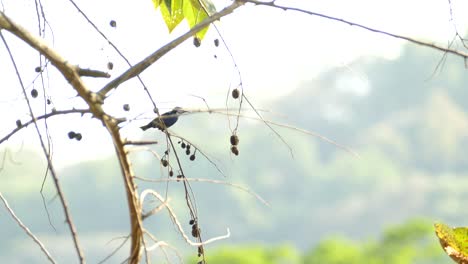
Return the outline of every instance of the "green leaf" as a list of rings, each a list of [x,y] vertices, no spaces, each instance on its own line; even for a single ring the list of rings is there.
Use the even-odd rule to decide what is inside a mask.
[[[208,17],[208,15],[198,0],[185,0],[184,2],[183,11],[185,18],[186,18],[190,28],[192,28],[199,23]],[[207,26],[196,34],[196,38],[197,36],[201,41],[208,30],[208,26]]]
[[[171,13],[172,7],[172,0],[164,0],[164,2],[165,4],[168,9],[169,13]]]
[[[212,15],[212,14],[216,13],[216,9],[213,3],[209,0],[191,0],[192,2],[196,1],[197,2],[203,6],[205,11],[208,12],[208,15]]]
[[[442,223],[437,223],[433,226],[435,227],[436,235],[438,236],[440,243],[442,247],[449,256],[458,263],[468,263],[468,227],[462,227],[452,228]]]
[[[160,7],[163,18],[170,32],[184,19],[186,19],[188,23],[190,28],[192,28],[201,22],[205,19],[210,15],[215,13],[216,9],[213,3],[209,0],[152,0],[155,7],[156,8]],[[208,29],[208,25],[194,36],[201,40],[204,37]]]
[[[152,0],[153,3],[156,10],[158,8],[160,4],[160,0]]]
[[[161,13],[170,33],[184,18],[183,9],[183,0],[164,0],[164,2],[162,2],[160,6],[161,10]]]

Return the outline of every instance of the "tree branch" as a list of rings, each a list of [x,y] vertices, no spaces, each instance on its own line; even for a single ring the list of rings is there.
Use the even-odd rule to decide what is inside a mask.
[[[452,54],[461,57],[466,61],[468,57],[468,53],[461,51],[455,50],[437,45],[438,44],[430,43],[405,36],[396,34],[381,30],[369,27],[364,25],[339,18],[323,14],[302,9],[298,8],[279,5],[276,4],[275,1],[270,1],[246,0],[241,0],[246,3],[251,3],[257,5],[262,5],[284,10],[286,11],[289,10],[307,14],[309,15],[316,16],[335,21],[347,24],[351,26],[355,26],[372,32],[381,34],[389,36],[395,38],[405,40],[412,43],[423,46],[438,50],[443,52]]]
[[[93,115],[101,121],[111,135],[124,179],[130,216],[131,228],[131,250],[129,262],[134,264],[139,263],[141,257],[140,250],[143,239],[143,232],[139,199],[133,179],[133,173],[129,159],[125,150],[123,140],[120,134],[117,120],[106,114],[102,107],[103,101],[102,97],[88,89],[80,77],[76,66],[72,65],[49,46],[43,42],[43,40],[34,36],[28,31],[12,21],[0,10],[0,29],[5,29],[18,37],[46,57],[61,73],[65,78],[78,93],[81,98],[87,103]],[[72,224],[70,226],[76,249],[80,258],[80,263],[84,262],[83,256],[76,240],[76,233]],[[67,221],[71,218],[67,217]],[[66,206],[64,209],[67,212]]]
[[[208,17],[190,30],[167,44],[156,51],[143,60],[138,63],[132,67],[102,88],[98,93],[103,97],[111,90],[117,87],[124,82],[138,75],[162,57],[170,51],[182,43],[190,37],[194,35],[203,29],[210,24],[219,19],[233,12],[237,8],[243,5],[244,1],[235,0],[232,4],[220,11]]]
[[[33,123],[38,120],[45,119],[46,119],[53,116],[60,115],[76,113],[84,114],[87,113],[91,113],[90,110],[86,109],[73,109],[69,110],[53,111],[51,112],[40,116],[30,120],[24,124],[22,124],[13,130],[8,134],[2,138],[0,140],[0,144],[1,144],[22,129]]]
[[[26,232],[28,236],[32,238],[36,244],[38,244],[40,248],[47,257],[50,262],[52,263],[56,263],[55,261],[42,243],[29,229],[29,228],[22,223],[21,219],[19,219],[9,205],[7,201],[3,196],[1,192],[0,193],[0,198],[4,204],[6,208],[10,214],[21,228]]]

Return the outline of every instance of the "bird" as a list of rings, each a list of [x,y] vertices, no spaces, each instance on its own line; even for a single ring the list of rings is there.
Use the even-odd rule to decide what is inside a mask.
[[[187,112],[180,107],[175,107],[174,109],[159,116],[154,119],[146,125],[144,126],[139,127],[144,131],[150,128],[157,128],[162,131],[170,127],[176,123],[178,119],[179,116]]]

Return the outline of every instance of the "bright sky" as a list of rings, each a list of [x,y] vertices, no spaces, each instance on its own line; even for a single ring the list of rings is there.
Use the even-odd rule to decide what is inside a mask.
[[[258,105],[291,92],[303,81],[313,79],[319,74],[333,67],[347,68],[352,61],[363,56],[376,56],[390,59],[398,57],[401,46],[404,42],[326,19],[293,12],[249,5],[238,9],[235,13],[222,19],[218,25],[235,58],[241,72],[245,91]],[[188,41],[154,65],[142,76],[163,111],[176,105],[202,107],[203,103],[189,94],[194,94],[205,97],[212,107],[223,106],[228,86],[237,85],[238,79],[232,61],[225,48],[213,46],[213,39],[219,38],[211,28],[201,47],[197,49]],[[412,0],[377,1],[373,0],[283,1],[276,2],[333,16],[398,34],[444,43],[452,39],[455,25],[450,20],[450,9],[447,1],[437,0]],[[169,41],[187,30],[185,22],[169,35],[158,10],[154,10],[151,0],[136,1],[112,0],[76,0],[76,2],[93,21],[125,54],[134,63],[142,59]],[[46,32],[47,39],[65,58],[85,68],[105,69],[107,62],[112,61],[115,67],[111,75],[116,76],[125,70],[126,66],[113,51],[89,26],[68,1],[43,0],[44,11],[50,25]],[[96,129],[96,122],[84,122],[77,116],[66,118],[52,124],[56,165],[61,167],[79,159],[93,159],[107,155],[112,148],[95,148],[100,145],[109,146],[110,142],[103,142],[102,138],[106,138],[104,129]],[[0,138],[15,127],[15,120],[20,118],[24,121],[29,119],[25,102],[4,47],[0,44],[0,109],[4,122],[0,129]],[[119,89],[105,106],[118,116],[126,114],[121,109],[123,103],[130,103],[135,114],[143,113],[147,116],[152,116],[152,106],[144,98],[138,83],[133,80]],[[33,0],[0,0],[7,15],[37,35],[37,20]],[[38,56],[25,45],[6,34],[25,83],[31,89],[32,80],[37,76],[33,69],[38,65]],[[72,104],[77,106],[73,90],[53,71],[45,81],[57,109],[66,109]],[[454,20],[459,32],[466,32],[468,28],[468,16],[462,13],[468,9],[468,1],[452,0]],[[34,131],[31,127],[12,138],[7,145],[16,150],[20,144],[37,144],[37,136],[33,136]],[[88,135],[81,142],[71,142],[65,135],[71,130],[82,131]],[[108,81],[85,79],[91,89],[96,91]],[[44,107],[38,99],[32,101],[36,110],[43,113]],[[136,126],[128,134],[137,137],[142,135]],[[214,0],[218,8],[232,2]],[[111,28],[108,23],[112,19],[117,21],[117,28]],[[36,81],[33,85],[41,92],[40,81]],[[129,99],[129,91],[134,97]]]

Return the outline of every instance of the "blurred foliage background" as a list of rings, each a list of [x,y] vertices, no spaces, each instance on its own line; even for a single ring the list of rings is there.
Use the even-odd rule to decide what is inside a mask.
[[[188,177],[224,180],[247,186],[268,201],[272,207],[267,207],[245,192],[222,185],[191,182],[199,210],[204,239],[223,234],[228,226],[232,232],[231,238],[207,247],[208,263],[337,263],[451,263],[440,247],[433,231],[432,223],[441,220],[453,226],[467,225],[468,179],[468,77],[462,61],[414,46],[407,46],[399,58],[391,61],[382,59],[362,58],[346,68],[335,68],[314,79],[304,80],[294,92],[262,108],[271,109],[275,112],[265,114],[268,119],[317,132],[350,147],[359,153],[359,157],[318,139],[289,129],[277,128],[293,150],[294,158],[279,139],[260,122],[244,121],[239,129],[240,157],[231,157],[229,151],[229,135],[224,116],[186,115],[173,130],[187,136],[216,160],[226,176],[221,176],[213,166],[199,155],[195,161],[183,160]],[[65,168],[59,172],[90,264],[101,260],[116,248],[128,230],[127,206],[124,202],[124,191],[116,160],[105,158]],[[0,174],[0,189],[23,220],[46,243],[54,245],[52,253],[62,263],[73,260],[74,255],[59,204],[47,179],[45,187],[45,203],[39,192],[45,172],[44,159],[32,149],[11,150]],[[44,263],[42,254],[7,215],[4,210],[0,210],[0,263]],[[175,245],[190,262],[195,262],[196,249],[186,246],[173,226],[165,211],[147,220],[147,225],[159,239]],[[180,185],[175,182],[167,183],[141,182],[140,188],[150,187],[170,196],[185,227],[189,230],[187,213],[184,208]],[[167,177],[151,153],[142,152],[132,155],[137,176],[155,179]],[[124,248],[111,259],[111,263],[120,263],[128,250]],[[155,131],[144,134],[148,138],[165,139]],[[52,228],[43,204],[48,206]],[[155,150],[162,152],[165,146],[156,146]]]

